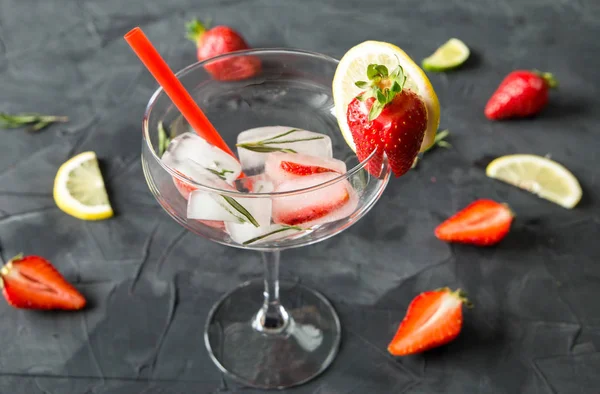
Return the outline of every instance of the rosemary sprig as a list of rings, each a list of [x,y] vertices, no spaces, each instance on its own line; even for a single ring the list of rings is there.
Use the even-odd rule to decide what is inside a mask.
[[[234,199],[228,196],[222,195],[221,196],[230,206],[247,219],[250,223],[256,227],[260,227],[259,223],[256,220],[243,206]]]
[[[243,143],[236,144],[236,146],[252,151],[260,153],[280,152],[289,153],[297,153],[295,150],[287,148],[273,147],[266,146],[266,145],[281,144],[292,143],[304,141],[308,141],[321,139],[325,138],[322,136],[310,137],[306,138],[290,139],[280,139],[293,133],[302,130],[298,129],[293,129],[269,138],[260,141]]]
[[[215,170],[210,168],[205,167],[205,169],[217,176],[222,180],[226,180],[225,174],[230,173],[234,173],[234,171],[223,169],[220,171]]]
[[[0,128],[18,128],[28,126],[34,131],[38,131],[56,122],[67,122],[69,117],[63,116],[46,115],[35,113],[31,113],[9,114],[0,112]]]
[[[158,154],[160,158],[166,150],[168,146],[170,143],[170,139],[165,129],[162,121],[160,121],[157,126],[158,130]]]
[[[252,151],[260,153],[282,152],[287,153],[296,153],[298,152],[292,149],[272,147],[257,145],[252,144],[254,143],[250,143],[248,144],[237,144],[236,146]]]
[[[452,147],[452,145],[446,141],[446,137],[448,137],[450,133],[447,129],[437,133],[435,137],[434,142],[431,146],[426,149],[425,152],[429,151],[435,147],[439,147],[443,148],[448,149]]]
[[[436,134],[434,141],[434,143],[423,152],[427,152],[436,147],[440,147],[446,149],[448,149],[452,147],[450,143],[446,141],[446,136],[447,138],[450,134],[449,130],[445,129],[437,133]],[[414,169],[417,165],[419,158],[417,157],[414,161],[412,167],[410,167]]]
[[[290,230],[303,231],[304,229],[298,226],[285,226],[283,227],[278,229],[262,235],[256,237],[246,241],[241,244],[246,245],[248,245],[255,242],[259,241],[272,235],[285,231]]]

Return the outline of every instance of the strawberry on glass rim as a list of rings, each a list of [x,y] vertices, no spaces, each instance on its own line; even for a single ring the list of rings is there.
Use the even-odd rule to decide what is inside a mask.
[[[439,125],[440,106],[437,96],[429,80],[421,68],[401,49],[389,43],[373,41],[366,41],[352,48],[343,56],[336,70],[332,85],[336,116],[342,133],[347,143],[357,154],[360,161],[365,160],[376,148],[380,148],[367,166],[367,170],[375,176],[379,176],[383,150],[390,160],[390,165],[396,176],[402,175],[411,168],[405,164],[408,160],[412,164],[417,154],[426,150],[435,142],[435,135]]]

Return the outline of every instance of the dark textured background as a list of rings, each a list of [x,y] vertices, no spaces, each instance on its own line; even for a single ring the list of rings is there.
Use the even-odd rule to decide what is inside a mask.
[[[419,60],[451,36],[462,38],[475,53],[463,70],[430,76],[442,102],[442,127],[451,129],[453,149],[432,151],[414,172],[390,184],[379,204],[357,225],[327,242],[284,253],[283,275],[322,290],[333,302],[341,315],[344,339],[338,359],[322,377],[289,393],[600,393],[600,231],[598,158],[600,73],[600,2],[595,0],[375,1],[178,0],[160,1],[0,0],[0,112],[36,111],[70,116],[71,121],[36,134],[21,130],[0,131],[0,241],[4,260],[21,252],[46,256],[88,297],[91,306],[81,313],[41,313],[15,310],[0,301],[0,392],[35,394],[106,393],[257,393],[225,380],[209,360],[201,336],[208,309],[222,293],[246,279],[261,275],[259,255],[214,244],[187,233],[158,208],[145,183],[140,166],[141,116],[156,84],[121,38],[124,33],[139,24],[175,70],[195,61],[194,45],[183,38],[183,23],[196,14],[239,29],[254,47],[296,47],[340,57],[349,47],[367,39],[385,40],[398,44]],[[384,351],[410,301],[418,292],[446,285],[466,289],[476,306],[465,315],[464,331],[453,344],[424,354],[394,360]],[[512,153],[548,154],[571,169],[581,181],[585,198],[572,212],[504,184],[487,179],[476,163],[483,157]],[[84,150],[94,150],[100,156],[116,218],[95,223],[70,218],[55,207],[51,194],[54,175],[61,162]],[[537,68],[554,72],[561,84],[546,111],[535,120],[492,123],[483,118],[483,105],[504,75],[514,68]],[[510,235],[497,247],[486,249],[446,245],[433,237],[433,228],[443,219],[480,196],[509,202],[518,216]]]

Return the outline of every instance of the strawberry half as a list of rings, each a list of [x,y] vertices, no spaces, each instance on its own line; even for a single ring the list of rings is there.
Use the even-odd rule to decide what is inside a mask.
[[[493,245],[501,241],[509,232],[514,216],[512,212],[508,206],[491,200],[481,199],[472,203],[439,225],[435,230],[436,237],[443,241],[465,243],[481,246],[488,246]]]
[[[448,287],[422,293],[412,300],[408,308],[407,312],[394,337],[388,346],[388,352],[395,356],[402,356],[422,352],[448,343],[456,338],[461,331],[463,319],[462,310],[463,303],[471,305],[461,290],[451,291]]]
[[[427,127],[427,110],[424,102],[416,93],[403,87],[406,80],[402,67],[398,67],[390,73],[386,66],[372,64],[367,67],[367,76],[369,81],[359,81],[355,83],[357,87],[367,89],[351,101],[347,111],[347,121],[355,143],[359,160],[364,161],[374,150],[378,151],[368,164],[367,169],[373,176],[379,176],[383,152],[388,156],[390,166],[396,177],[404,175],[412,166],[421,146]]]
[[[304,176],[322,173],[331,172],[336,172],[331,169],[319,166],[315,166],[305,165],[289,161],[281,161],[280,166],[282,170],[288,173],[300,176]]]
[[[17,308],[50,310],[54,309],[75,310],[83,308],[86,303],[85,298],[70,284],[64,278],[53,266],[50,262],[39,256],[16,256],[0,269],[0,284],[3,288],[3,294],[9,304]]]
[[[203,61],[224,54],[242,50],[251,49],[243,38],[237,31],[227,26],[216,26],[207,30],[205,26],[197,20],[193,20],[186,24],[187,36],[190,40],[196,43],[198,60]],[[259,72],[261,67],[260,60],[252,56],[240,56],[231,59],[227,59],[211,62],[204,67],[215,79],[222,81],[246,79],[253,76]]]
[[[519,118],[532,116],[540,112],[546,105],[548,101],[548,89],[557,87],[557,82],[552,74],[535,71],[517,70],[508,74],[491,97],[486,105],[484,112],[487,118],[491,120],[497,120],[513,118]]]

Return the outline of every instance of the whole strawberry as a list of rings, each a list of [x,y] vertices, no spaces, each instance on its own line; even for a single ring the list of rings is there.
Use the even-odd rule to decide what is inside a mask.
[[[347,114],[347,121],[357,148],[357,157],[362,161],[368,158],[373,151],[377,150],[367,165],[367,170],[375,176],[379,176],[384,151],[388,158],[390,166],[396,177],[403,175],[410,169],[420,149],[427,127],[427,110],[424,102],[416,93],[403,87],[406,79],[400,65],[390,73],[386,66],[370,64],[367,70],[369,82],[363,81],[356,82],[356,86],[367,89],[349,103]]]
[[[541,111],[546,105],[548,101],[548,89],[557,87],[557,82],[551,74],[543,72],[522,70],[518,70],[512,72],[506,76],[487,103],[484,113],[488,119],[495,120],[528,117],[535,115]]]
[[[197,49],[197,57],[199,61],[203,61],[224,54],[242,50],[251,49],[243,38],[238,32],[227,26],[216,26],[207,30],[205,26],[197,20],[193,20],[186,24],[187,36],[190,40],[196,43]],[[260,69],[260,61],[254,57],[250,56],[239,56],[239,57],[212,62],[206,65],[205,68],[216,80],[238,80],[247,78],[256,74]]]

